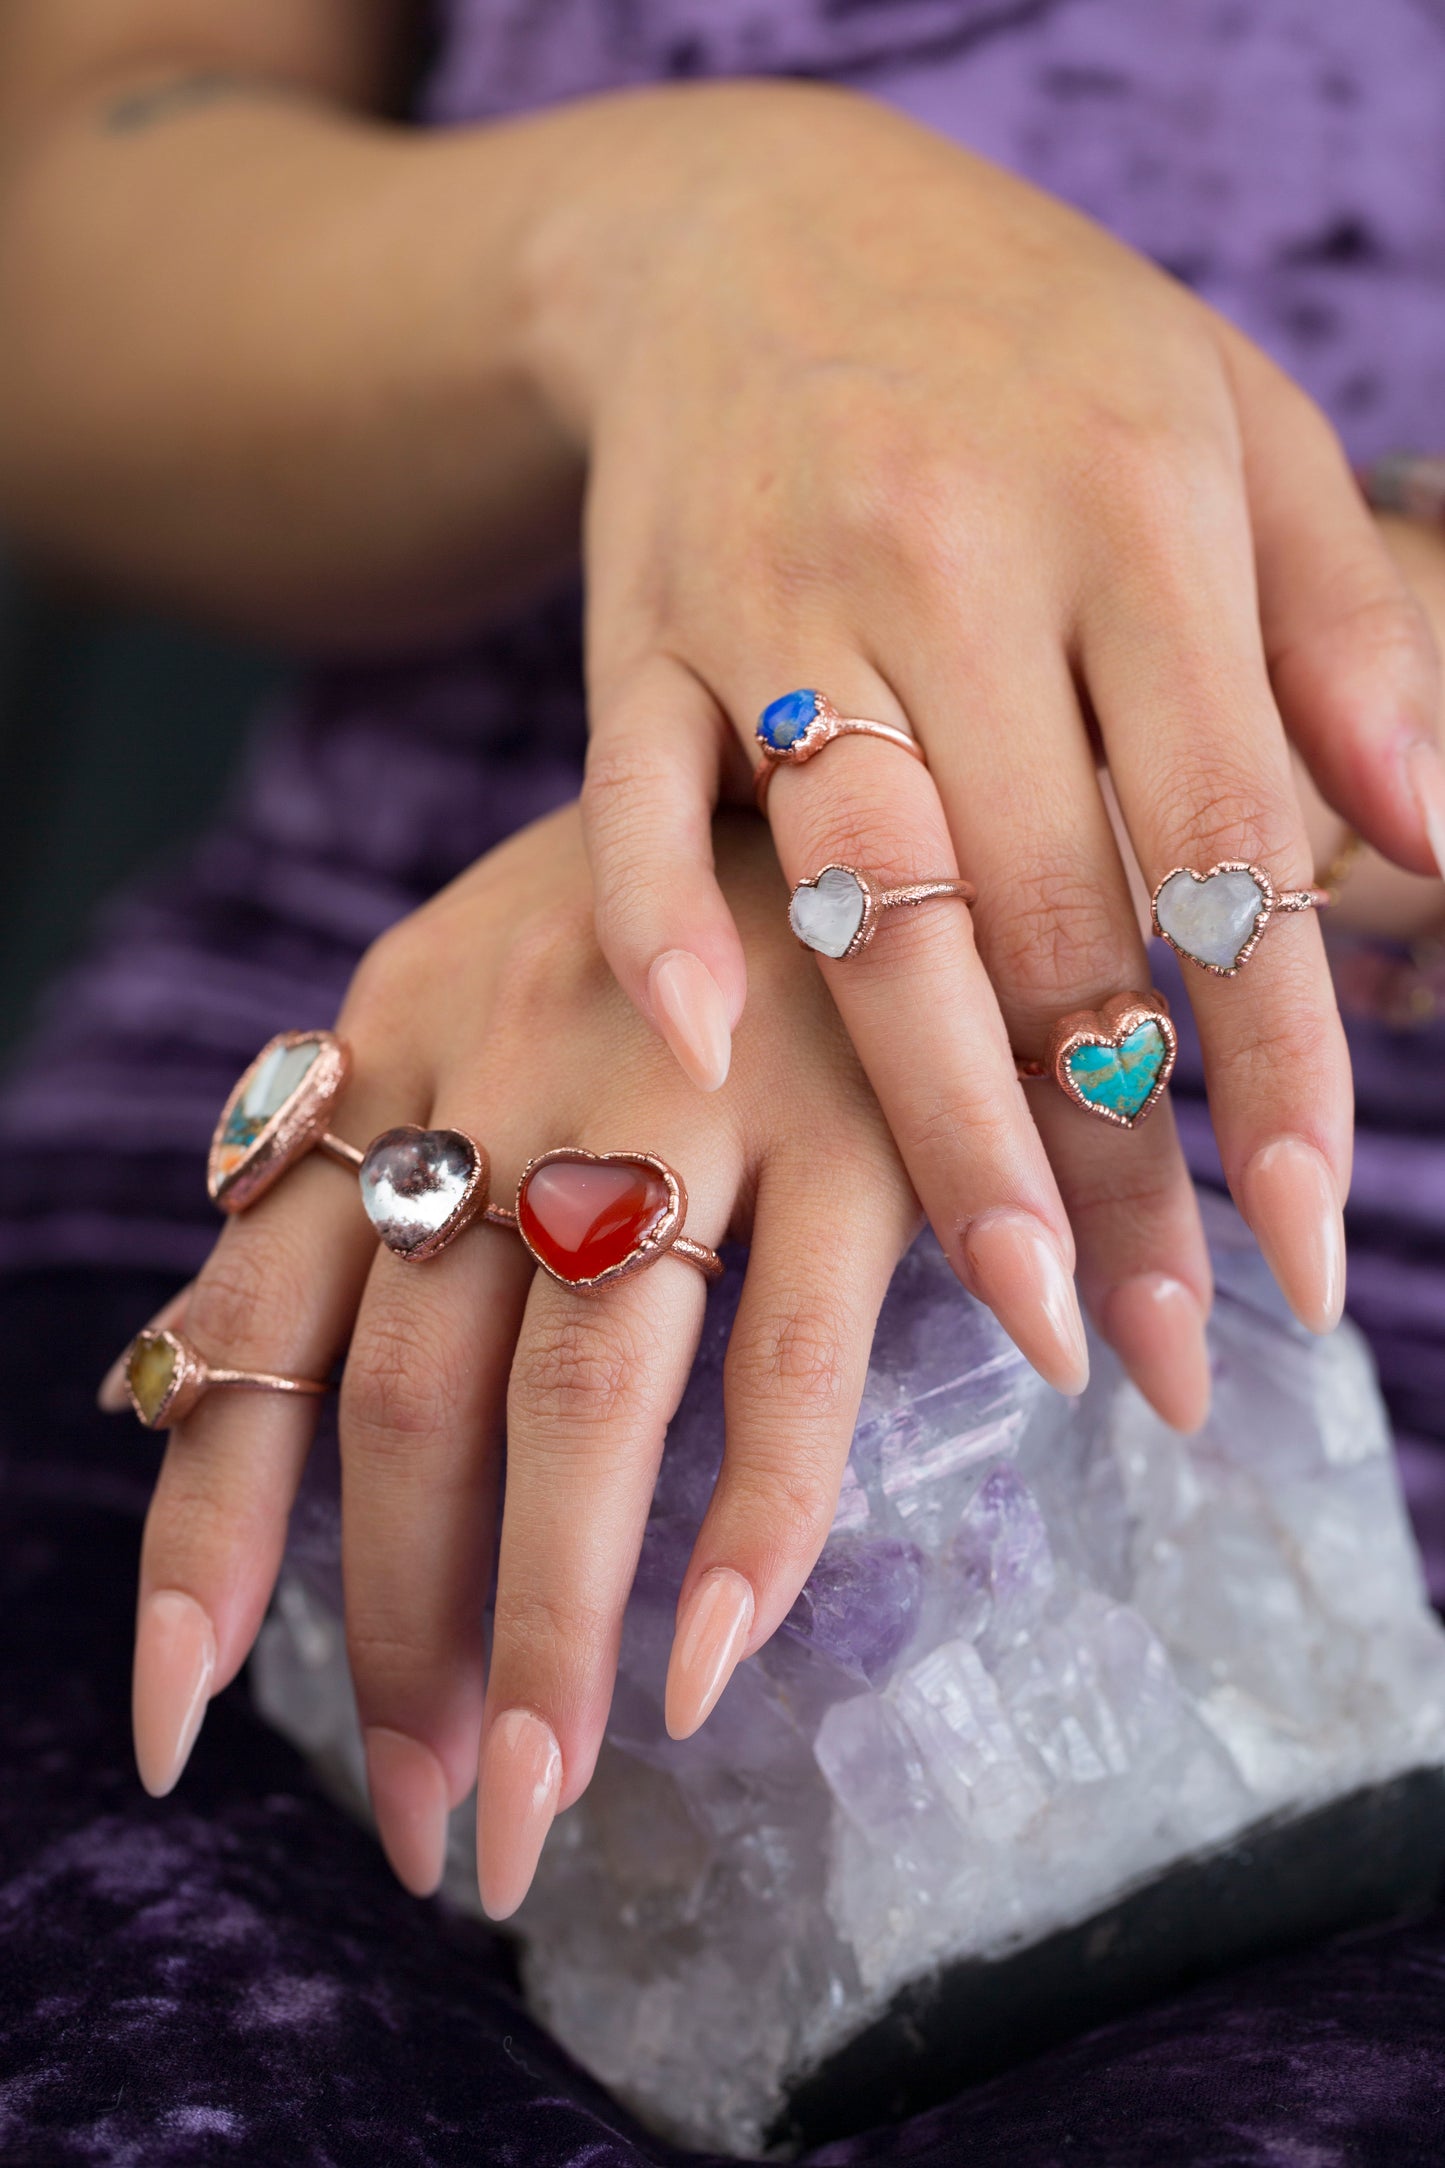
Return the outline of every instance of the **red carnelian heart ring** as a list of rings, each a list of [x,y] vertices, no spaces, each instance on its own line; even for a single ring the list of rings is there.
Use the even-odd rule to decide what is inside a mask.
[[[598,1154],[569,1146],[540,1154],[525,1167],[517,1190],[516,1225],[525,1243],[544,1270],[563,1284],[582,1291],[592,1291],[671,1254],[697,1266],[711,1279],[724,1269],[714,1250],[682,1234],[688,1201],[682,1179],[657,1156],[640,1152]]]

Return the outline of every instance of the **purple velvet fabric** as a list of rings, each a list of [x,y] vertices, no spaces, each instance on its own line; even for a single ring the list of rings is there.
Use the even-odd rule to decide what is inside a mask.
[[[21,2162],[517,2163],[519,2168],[659,2168],[679,2157],[638,2133],[518,2011],[501,1941],[402,1897],[365,1837],[333,1811],[232,1690],[213,1713],[179,1798],[155,1807],[138,1793],[125,1740],[125,1678],[137,1535],[153,1452],[89,1412],[91,1382],[137,1322],[204,1254],[215,1231],[200,1175],[214,1112],[245,1059],[277,1027],[329,1020],[365,943],[479,852],[575,791],[583,730],[576,595],[560,595],[457,654],[326,673],[265,727],[234,805],[191,862],[118,908],[0,1103],[0,1469],[6,1485],[0,1580],[0,2157]],[[1445,406],[1445,4],[1432,0],[937,0],[451,0],[419,111],[430,124],[455,125],[610,86],[742,70],[832,78],[893,101],[1070,198],[1169,265],[1270,349],[1323,402],[1357,457],[1438,443]],[[817,2158],[1157,2168],[1316,2168],[1437,2161],[1445,2148],[1445,2076],[1438,2050],[1445,1926],[1438,1918],[1270,1964],[1108,2028],[909,2124]],[[1353,1022],[1361,1118],[1351,1229],[1351,1305],[1371,1335],[1401,1432],[1408,1486],[1438,1592],[1445,1590],[1445,1029],[1402,1035]],[[1175,1093],[1192,1162],[1206,1178],[1215,1161],[1188,1032]]]

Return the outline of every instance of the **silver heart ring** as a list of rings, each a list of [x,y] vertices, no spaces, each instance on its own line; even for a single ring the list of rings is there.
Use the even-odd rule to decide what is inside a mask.
[[[977,896],[973,884],[963,879],[934,879],[886,890],[855,867],[833,863],[795,886],[789,903],[789,922],[796,939],[819,954],[839,960],[857,955],[871,943],[882,914],[891,909],[914,906],[936,898],[955,898],[970,906]]]
[[[868,736],[896,746],[926,766],[926,755],[917,740],[896,726],[864,718],[844,716],[826,696],[814,689],[799,689],[772,701],[762,712],[755,730],[761,757],[754,781],[756,805],[763,812],[773,776],[778,766],[804,764],[840,736]]]
[[[1221,861],[1202,873],[1188,867],[1173,867],[1156,886],[1151,900],[1153,929],[1183,957],[1216,975],[1233,976],[1249,961],[1273,916],[1326,908],[1334,898],[1330,889],[1318,886],[1279,891],[1263,868],[1246,861]]]

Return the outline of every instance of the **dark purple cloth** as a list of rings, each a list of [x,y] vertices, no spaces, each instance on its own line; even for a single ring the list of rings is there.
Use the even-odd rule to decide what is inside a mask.
[[[6,1507],[0,1538],[0,2157],[22,2163],[515,2164],[515,2168],[641,2168],[679,2157],[637,2132],[518,2010],[500,1940],[401,1896],[368,1839],[331,1808],[233,1689],[213,1712],[178,1798],[156,1807],[141,1797],[129,1764],[125,1685],[137,1536],[153,1451],[89,1412],[92,1381],[137,1322],[204,1254],[215,1232],[200,1174],[214,1112],[242,1064],[275,1028],[330,1020],[365,943],[480,852],[575,791],[583,728],[576,596],[563,594],[458,654],[323,674],[264,730],[233,808],[189,864],[117,909],[0,1104],[0,1460]],[[1179,273],[1276,355],[1322,401],[1357,458],[1438,444],[1445,410],[1445,4],[1434,0],[855,0],[451,0],[420,112],[432,124],[464,123],[615,85],[748,71],[833,79],[890,100],[1074,201]],[[1445,1925],[1439,1917],[1260,1967],[1119,2024],[964,2095],[930,2118],[817,2157],[1019,2168],[1390,2168],[1445,2156]],[[1351,1305],[1370,1333],[1401,1432],[1411,1497],[1439,1587],[1445,1579],[1445,1295],[1445,1030],[1406,1035],[1354,1025],[1361,1119],[1351,1223]],[[1207,1175],[1214,1155],[1191,1041],[1175,1093],[1193,1164]]]

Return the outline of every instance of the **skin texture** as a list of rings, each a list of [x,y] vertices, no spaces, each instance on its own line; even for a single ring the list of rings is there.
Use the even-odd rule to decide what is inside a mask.
[[[472,1788],[482,1740],[482,1894],[499,1914],[519,1901],[551,1815],[587,1785],[609,1704],[619,1631],[667,1422],[686,1380],[704,1307],[701,1274],[670,1258],[589,1298],[538,1274],[515,1234],[476,1224],[430,1263],[410,1266],[376,1245],[352,1181],[313,1155],[226,1230],[184,1303],[184,1331],[206,1357],[316,1377],[349,1345],[340,1404],[348,1640],[383,1838],[409,1887],[430,1888],[440,1871],[441,1816]],[[718,863],[761,997],[740,1031],[728,1092],[702,1098],[620,993],[592,934],[590,881],[575,807],[519,834],[378,944],[361,965],[339,1022],[356,1066],[334,1123],[358,1139],[400,1120],[466,1129],[491,1153],[493,1199],[508,1199],[528,1158],[558,1143],[654,1150],[684,1175],[691,1235],[751,1241],[749,1272],[726,1366],[727,1461],[680,1593],[684,1645],[668,1707],[691,1730],[737,1660],[766,1641],[789,1609],[826,1536],[850,1442],[878,1306],[919,1215],[894,1147],[827,995],[784,924],[784,889],[762,826],[737,816],[719,828]],[[270,1594],[316,1411],[295,1401],[213,1395],[172,1434],[144,1538],[136,1680],[137,1732],[149,1789],[169,1790],[200,1727],[197,1694],[220,1690],[247,1656]],[[489,1677],[484,1663],[478,1595],[492,1550],[499,1438],[505,1410],[509,1470]],[[694,1588],[717,1567],[748,1596],[743,1630],[695,1619]],[[538,1828],[536,1782],[556,1775]],[[789,1110],[808,1106],[806,1134]]]
[[[1434,867],[1419,778],[1439,792],[1437,646],[1316,412],[1260,355],[1173,283],[1069,210],[866,99],[794,83],[672,86],[428,139],[393,126],[413,11],[332,0],[10,0],[0,42],[0,515],[37,552],[108,583],[308,646],[356,650],[462,631],[583,553],[593,745],[583,809],[591,883],[574,820],[507,846],[367,959],[341,1025],[357,1045],[352,1134],[415,1118],[478,1129],[504,1181],[541,1141],[645,1139],[686,1171],[696,1232],[757,1234],[730,1386],[730,1475],[690,1571],[670,1714],[688,1729],[739,1647],[756,1648],[785,1612],[826,1528],[873,1313],[919,1196],[956,1268],[1053,1382],[1073,1390],[1084,1373],[1075,1285],[1161,1412],[1186,1428],[1203,1417],[1208,1263],[1167,1105],[1136,1135],[1109,1130],[1013,1074],[1058,1014],[1150,980],[1129,876],[1243,856],[1297,886],[1316,857],[1290,755],[1312,775],[1316,828],[1347,820],[1423,885]],[[662,1429],[690,1353],[702,1288],[679,1266],[627,1284],[585,1315],[487,1230],[416,1275],[375,1251],[334,1168],[307,1164],[225,1237],[187,1305],[188,1329],[214,1360],[314,1375],[357,1328],[343,1402],[351,1639],[383,1835],[410,1887],[435,1879],[438,1816],[482,1761],[482,1888],[497,1911],[516,1901],[551,1815],[585,1784],[605,1711],[613,1642]],[[1283,921],[1238,981],[1191,978],[1229,1180],[1300,1315],[1319,1328],[1337,1315],[1351,1108],[1347,1064],[1316,923]],[[305,1410],[214,1403],[169,1456],[147,1542],[136,1705],[147,1783],[165,1790],[193,1738],[198,1697],[235,1673],[264,1606],[306,1437]],[[712,830],[716,800],[746,791],[751,721],[765,699],[803,682],[919,738],[930,768],[856,740],[774,783],[768,817],[788,882],[843,858],[887,885],[965,871],[980,905],[899,913],[862,958],[823,966],[792,948],[761,835]],[[467,1632],[487,1551],[488,1441],[507,1395],[512,1457],[492,1683]],[[850,1229],[820,1313],[811,1232],[826,1207]],[[824,1197],[819,1165],[870,1173]],[[807,1136],[778,1116],[807,1087]]]

